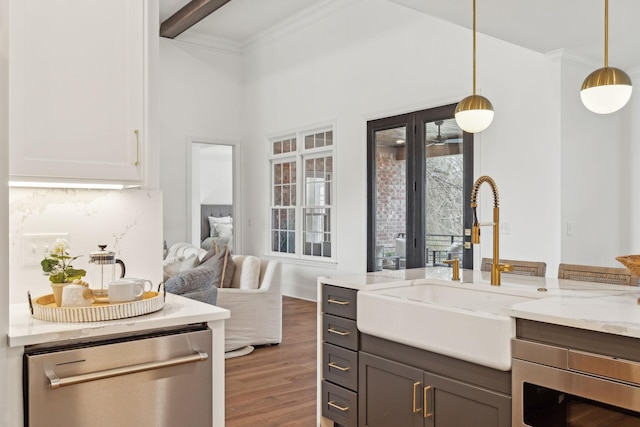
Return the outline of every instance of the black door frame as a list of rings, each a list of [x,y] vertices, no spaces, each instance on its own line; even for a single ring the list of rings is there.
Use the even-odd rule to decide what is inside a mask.
[[[377,193],[376,182],[376,151],[375,136],[376,132],[405,126],[406,130],[407,169],[406,178],[406,239],[407,243],[406,258],[406,268],[417,268],[425,266],[426,254],[426,229],[425,196],[426,154],[424,128],[424,123],[454,118],[456,103],[375,120],[367,121],[367,272],[375,271],[376,259],[376,197]],[[473,183],[473,171],[474,159],[473,134],[463,132],[463,178],[464,208],[463,215],[465,247],[462,267],[466,269],[473,269],[473,245],[465,245],[470,239],[465,230],[471,230],[472,216],[470,200]]]

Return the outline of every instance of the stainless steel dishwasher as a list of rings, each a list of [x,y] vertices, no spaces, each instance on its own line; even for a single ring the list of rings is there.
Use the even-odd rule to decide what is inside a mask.
[[[211,332],[205,323],[155,331],[137,335],[114,336],[98,341],[66,343],[62,345],[39,345],[26,347],[24,358],[24,382],[25,426],[108,427],[133,426],[137,427],[212,426],[212,368],[208,353],[211,349]]]

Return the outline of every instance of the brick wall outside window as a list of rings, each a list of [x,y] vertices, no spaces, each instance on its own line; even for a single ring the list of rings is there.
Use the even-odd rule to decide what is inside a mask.
[[[395,149],[379,149],[377,153],[376,178],[377,193],[376,208],[376,241],[378,245],[382,245],[386,247],[395,248],[395,238],[401,233],[405,233],[406,215],[406,160],[396,160]]]

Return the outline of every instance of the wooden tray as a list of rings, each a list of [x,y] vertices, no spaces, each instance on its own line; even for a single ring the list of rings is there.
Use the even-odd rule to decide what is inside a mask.
[[[29,300],[32,316],[37,319],[55,322],[89,322],[113,320],[138,316],[154,312],[159,310],[163,307],[165,298],[164,293],[151,291],[145,293],[141,300],[122,303],[111,304],[105,299],[97,298],[95,302],[90,306],[86,307],[58,307],[56,306],[53,294],[41,296],[32,301],[29,295]]]

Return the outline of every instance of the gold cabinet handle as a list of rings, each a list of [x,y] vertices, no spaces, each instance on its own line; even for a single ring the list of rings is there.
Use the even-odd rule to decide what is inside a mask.
[[[416,400],[417,394],[417,390],[418,386],[422,383],[418,382],[415,382],[413,385],[413,413],[417,413],[421,411],[422,408],[417,408],[417,403],[416,405],[417,398]]]
[[[328,332],[342,336],[346,336],[350,334],[350,331],[340,331],[332,328],[328,328],[327,330]]]
[[[328,299],[328,303],[340,305],[348,305],[349,303],[349,301],[344,301],[332,299]]]
[[[328,401],[328,405],[343,412],[347,412],[349,409],[348,405],[346,408],[335,403],[335,401]]]
[[[136,136],[136,160],[134,164],[136,166],[138,166],[140,163],[140,145],[139,130],[135,129],[134,132]]]
[[[343,367],[334,363],[335,362],[328,362],[328,366],[339,370],[345,372],[350,370],[350,367]]]
[[[428,393],[431,388],[431,386],[425,386],[423,390],[423,405],[424,409],[423,416],[425,418],[429,418],[433,415],[432,414],[428,409]]]

